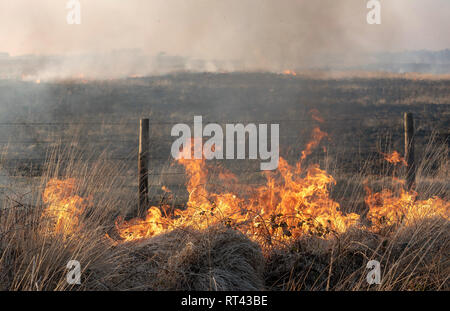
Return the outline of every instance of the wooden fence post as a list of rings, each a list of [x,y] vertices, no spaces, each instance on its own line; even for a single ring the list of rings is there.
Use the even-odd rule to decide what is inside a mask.
[[[149,119],[140,119],[139,136],[139,143],[138,166],[139,204],[138,207],[138,217],[144,217],[146,209],[148,209],[149,200],[148,193],[148,164],[149,142]]]
[[[407,164],[406,184],[408,191],[414,186],[416,173],[416,168],[414,152],[414,146],[415,142],[414,135],[414,122],[412,113],[404,113],[404,133],[405,141],[404,139],[405,149],[405,160]]]

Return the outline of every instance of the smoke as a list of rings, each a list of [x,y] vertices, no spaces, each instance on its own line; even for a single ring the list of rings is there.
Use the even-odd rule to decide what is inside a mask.
[[[66,55],[65,59],[57,63],[43,65],[47,72],[54,71],[64,76],[66,70],[73,73],[80,66],[107,75],[119,72],[130,75],[137,71],[153,71],[158,66],[154,57],[161,52],[184,57],[184,69],[229,70],[277,70],[323,64],[332,61],[360,63],[366,60],[365,55],[369,52],[399,50],[414,48],[439,48],[448,47],[448,36],[444,35],[449,26],[444,14],[439,13],[439,5],[448,7],[449,3],[438,0],[423,1],[419,0],[382,1],[382,25],[368,25],[366,21],[366,0],[297,0],[287,1],[265,0],[154,0],[150,1],[130,0],[125,1],[113,0],[81,0],[81,25],[67,25],[66,20],[66,0],[46,0],[36,1],[16,0],[1,2],[0,7],[0,35],[2,42],[0,50],[16,55],[29,53]],[[139,52],[125,58],[115,55],[104,57],[106,52],[135,48]],[[82,61],[72,54],[84,55]],[[86,54],[96,56],[86,61]],[[440,32],[443,39],[435,40]],[[438,14],[430,20],[431,12]]]

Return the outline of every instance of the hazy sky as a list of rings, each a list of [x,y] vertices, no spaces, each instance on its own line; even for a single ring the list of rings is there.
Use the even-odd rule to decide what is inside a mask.
[[[450,48],[450,0],[382,0],[382,25],[370,25],[366,24],[367,0],[125,0],[81,0],[81,25],[67,25],[66,20],[66,0],[0,0],[0,50],[15,55],[32,53],[49,54],[79,52],[97,52],[115,49],[138,48],[151,53],[163,51],[173,54],[210,59],[241,59],[270,64],[281,62],[289,64],[300,64],[307,61],[316,54],[325,52],[394,51],[409,49],[429,49],[434,50]]]

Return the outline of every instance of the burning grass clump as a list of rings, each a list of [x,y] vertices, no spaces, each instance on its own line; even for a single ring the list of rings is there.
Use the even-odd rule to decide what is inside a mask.
[[[106,289],[102,284],[103,278],[112,275],[119,259],[120,254],[112,248],[109,241],[104,236],[102,227],[83,228],[74,235],[66,235],[53,232],[54,222],[43,220],[42,216],[43,210],[40,206],[25,208],[10,206],[0,212],[0,290],[24,290],[28,291]],[[67,265],[70,260],[78,260],[81,264],[81,285],[68,284],[66,277],[68,273]],[[104,271],[101,275],[94,271]]]
[[[18,186],[5,189],[0,200],[0,290],[104,290],[111,289],[104,285],[114,272],[123,255],[115,249],[105,234],[113,225],[113,220],[117,214],[118,206],[127,206],[117,193],[121,185],[120,180],[112,178],[121,167],[111,167],[106,157],[101,157],[96,161],[77,159],[80,155],[70,150],[56,150],[51,153],[45,166],[46,170],[26,194]],[[72,259],[81,263],[81,285],[68,284],[66,277],[69,271],[67,265]],[[66,155],[69,163],[64,164],[57,155]]]
[[[384,184],[376,191],[367,188],[364,203],[368,213],[342,213],[338,202],[331,197],[329,188],[334,186],[335,182],[331,175],[314,165],[302,172],[301,165],[291,166],[281,158],[281,182],[277,185],[272,178],[266,187],[258,188],[257,196],[248,202],[232,193],[209,193],[205,185],[207,173],[201,161],[193,161],[186,167],[190,180],[187,186],[190,196],[186,209],[176,211],[171,215],[162,214],[161,206],[151,207],[146,217],[122,222],[114,221],[133,209],[134,197],[120,191],[125,188],[123,180],[116,178],[122,167],[111,167],[106,156],[93,163],[75,160],[64,167],[55,159],[50,158],[46,174],[29,198],[29,204],[21,203],[21,198],[6,194],[0,203],[0,289],[11,290],[309,290],[449,290],[450,259],[450,231],[448,191],[421,193],[422,199],[413,191],[406,191],[398,181],[393,188]],[[71,285],[66,282],[67,264],[71,259],[81,262],[82,276],[81,285]],[[366,280],[367,272],[366,265],[372,259],[381,263],[381,285],[369,285]],[[364,189],[362,181],[357,189]]]
[[[129,261],[122,263],[120,275],[114,282],[113,287],[119,290],[257,290],[264,290],[263,274],[264,258],[260,247],[240,232],[221,226],[213,226],[205,230],[196,230],[188,228],[178,229],[151,238],[119,244],[118,248],[125,248],[130,252]]]

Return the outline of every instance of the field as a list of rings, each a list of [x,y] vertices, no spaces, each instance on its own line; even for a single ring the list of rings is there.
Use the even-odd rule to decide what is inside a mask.
[[[0,290],[11,290],[172,290],[450,290],[449,235],[450,203],[449,170],[450,78],[445,76],[352,73],[333,75],[316,72],[295,75],[256,72],[252,73],[184,73],[101,81],[75,79],[55,82],[41,81],[0,80]],[[201,114],[205,123],[276,123],[280,125],[280,166],[276,172],[265,174],[259,170],[260,160],[174,161],[170,155],[172,126],[180,122],[193,126],[193,117]],[[144,218],[136,218],[138,185],[137,166],[139,118],[150,118],[150,147],[149,162],[150,206]],[[403,115],[406,111],[414,114],[417,173],[415,190],[406,190],[403,181],[407,169],[403,163]],[[66,283],[67,262],[72,259],[81,262],[82,275],[81,286]],[[371,259],[381,262],[381,285],[370,285],[366,280],[367,264]],[[389,159],[395,151],[399,152],[398,161]]]

